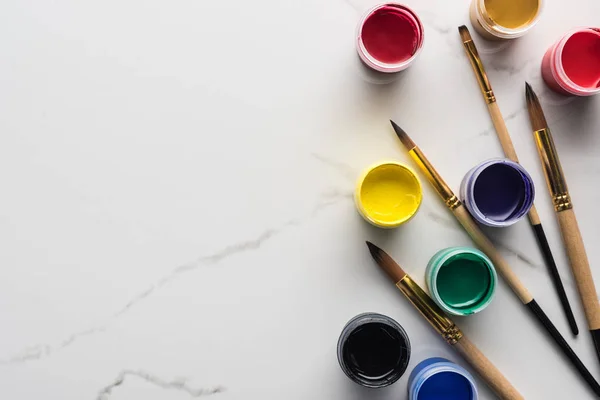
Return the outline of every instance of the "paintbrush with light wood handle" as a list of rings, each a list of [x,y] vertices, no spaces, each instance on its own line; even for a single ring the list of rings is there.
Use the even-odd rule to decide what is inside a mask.
[[[521,301],[530,311],[552,338],[597,396],[600,397],[600,386],[544,312],[524,285],[518,278],[508,263],[488,238],[484,234],[469,214],[467,210],[426,157],[425,155],[404,130],[392,121],[390,121],[394,130],[400,141],[408,151],[411,157],[425,175],[427,179],[434,187],[444,202],[480,249],[491,259],[497,270]]]
[[[562,237],[576,282],[588,324],[596,349],[597,354],[600,360],[600,305],[584,245],[560,162],[556,148],[539,100],[530,85],[526,83],[526,100],[537,147],[560,227]]]
[[[463,25],[458,28],[468,58],[472,66],[485,101],[494,127],[506,157],[515,162],[519,162],[518,157],[499,107],[497,101],[474,42],[467,27]],[[531,206],[528,216],[553,284],[572,332],[576,336],[579,332],[576,321],[566,293],[552,253],[550,248],[535,205]]]
[[[410,276],[384,251],[370,242],[366,242],[373,258],[392,280],[398,288],[410,302],[444,339],[447,343],[458,351],[471,365],[502,400],[524,400],[524,398],[517,390],[479,349],[465,337],[463,333],[445,314]]]

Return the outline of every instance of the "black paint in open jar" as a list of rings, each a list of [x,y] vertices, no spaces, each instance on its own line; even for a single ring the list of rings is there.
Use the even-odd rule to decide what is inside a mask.
[[[375,313],[364,313],[353,318],[345,326],[338,341],[338,360],[343,371],[351,380],[365,387],[376,388],[388,386],[397,381],[405,372],[410,359],[410,341],[402,326],[387,316]]]

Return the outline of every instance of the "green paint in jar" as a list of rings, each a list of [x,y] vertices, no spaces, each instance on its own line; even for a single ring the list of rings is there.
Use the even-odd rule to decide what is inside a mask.
[[[445,311],[454,315],[469,315],[481,311],[489,305],[495,292],[497,277],[493,264],[490,259],[477,249],[463,247],[452,247],[440,251],[434,255],[427,266],[426,279],[430,294],[436,303]]]

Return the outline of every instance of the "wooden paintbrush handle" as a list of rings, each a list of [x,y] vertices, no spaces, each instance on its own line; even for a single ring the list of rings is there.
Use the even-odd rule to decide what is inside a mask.
[[[582,238],[573,209],[569,209],[557,213],[563,240],[583,305],[588,325],[590,330],[600,329],[600,305]]]
[[[500,273],[511,288],[519,298],[523,304],[529,303],[533,298],[527,289],[519,279],[506,261],[488,238],[484,234],[469,214],[463,204],[452,210],[456,217],[480,250],[484,252],[492,261],[497,271]]]
[[[454,345],[459,352],[471,365],[497,395],[504,400],[516,400],[524,398],[499,370],[482,354],[480,350],[464,336]]]
[[[519,162],[516,152],[511,139],[508,132],[506,125],[499,108],[496,102],[488,103],[488,109],[495,129],[506,157],[515,162]]]
[[[531,225],[535,226],[536,225],[540,225],[541,223],[539,216],[539,215],[535,206],[533,204],[528,214],[528,217]]]

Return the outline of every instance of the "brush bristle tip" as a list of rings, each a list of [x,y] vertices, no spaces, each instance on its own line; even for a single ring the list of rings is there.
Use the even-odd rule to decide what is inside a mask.
[[[412,149],[416,147],[416,145],[404,130],[395,123],[394,121],[390,120],[390,122],[396,134],[406,149],[410,151]]]
[[[379,248],[375,245],[372,243],[368,241],[366,241],[366,243],[371,254],[374,258],[379,252]]]
[[[468,28],[464,25],[462,25],[458,27],[458,30],[462,40],[465,42],[472,40]]]

